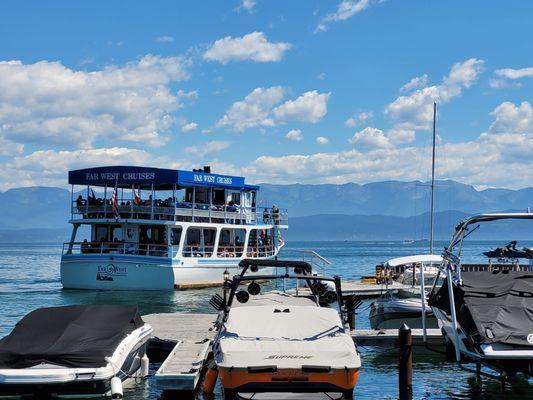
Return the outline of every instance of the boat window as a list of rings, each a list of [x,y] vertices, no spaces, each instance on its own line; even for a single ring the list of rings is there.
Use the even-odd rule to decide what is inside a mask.
[[[225,190],[223,189],[213,189],[213,196],[212,201],[213,205],[224,205],[225,203]]]
[[[113,226],[110,227],[111,231],[110,237],[112,242],[122,241],[123,239],[122,231],[122,227],[113,225]]]
[[[172,228],[171,231],[171,243],[174,247],[175,246],[179,245],[181,239],[182,231],[182,227],[177,227],[179,228]]]
[[[95,231],[94,240],[100,242],[107,242],[108,240],[108,226],[106,225],[96,225],[95,227]]]
[[[268,230],[266,229],[251,229],[247,249],[247,257],[268,257],[274,255],[275,250],[274,231],[273,229]]]
[[[241,257],[243,253],[244,249],[244,242],[246,233],[245,229],[222,229],[220,235],[217,253],[217,256],[222,257]]]
[[[183,255],[186,257],[211,257],[213,253],[215,244],[216,230],[215,228],[201,228],[191,227],[187,230],[185,247],[183,249]]]

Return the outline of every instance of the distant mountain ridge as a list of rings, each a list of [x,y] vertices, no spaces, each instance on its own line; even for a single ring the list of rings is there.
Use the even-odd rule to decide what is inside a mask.
[[[396,240],[427,237],[428,228],[429,186],[422,182],[385,181],[361,185],[353,183],[339,185],[331,184],[306,185],[302,184],[276,185],[262,183],[257,206],[274,204],[289,211],[289,230],[286,236],[292,240],[356,240],[370,238],[377,240]],[[26,187],[0,192],[0,241],[15,241],[20,235],[25,241],[40,235],[32,234],[31,230],[41,229],[41,235],[46,231],[52,238],[62,237],[68,230],[70,192],[66,189],[50,187]],[[525,210],[529,206],[533,206],[533,187],[516,190],[504,189],[477,190],[472,186],[453,181],[438,181],[436,198],[437,222],[437,237],[449,237],[452,228],[461,219],[470,214],[508,210]]]
[[[428,183],[419,181],[406,182],[400,181],[385,181],[365,184],[348,183],[340,185],[332,184],[319,184],[315,185],[297,184],[280,185],[262,184],[259,199],[265,199],[267,204],[274,203],[280,207],[289,209],[290,216],[306,216],[324,213],[331,214],[368,215],[413,216],[429,211],[430,187]],[[472,186],[450,180],[436,182],[436,194],[435,211],[457,210],[470,214],[510,209],[525,210],[528,206],[533,207],[533,187],[516,190],[506,189],[493,189],[477,190]]]

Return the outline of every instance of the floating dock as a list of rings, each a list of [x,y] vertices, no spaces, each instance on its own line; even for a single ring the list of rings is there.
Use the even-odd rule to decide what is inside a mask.
[[[211,342],[214,336],[213,327],[217,314],[212,314],[165,313],[167,314],[151,314],[143,316],[143,320],[153,327],[153,341],[165,342],[173,346],[172,350],[155,374],[155,379],[158,386],[165,391],[194,391],[198,384],[205,361],[209,353]]]
[[[158,370],[155,375],[156,384],[164,391],[194,391],[197,387],[201,377],[203,368],[210,351],[210,346],[215,334],[212,327],[218,315],[214,314],[165,313],[144,315],[142,319],[154,328],[152,344],[160,348],[162,343],[172,349]],[[351,331],[351,336],[357,344],[362,346],[393,347],[398,347],[398,329],[379,330],[357,329]],[[442,335],[440,329],[427,329],[427,344],[434,346],[443,345]],[[424,346],[422,329],[412,329],[413,346]]]

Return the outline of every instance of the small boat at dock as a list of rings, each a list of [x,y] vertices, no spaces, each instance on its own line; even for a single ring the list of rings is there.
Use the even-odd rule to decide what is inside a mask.
[[[313,275],[310,264],[299,261],[272,261],[244,260],[242,272],[226,283],[225,298],[215,297],[211,302],[221,311],[217,323],[218,332],[213,343],[214,359],[224,391],[225,399],[232,399],[240,393],[280,392],[301,393],[339,393],[346,399],[352,398],[361,365],[360,356],[347,327],[349,307],[343,300],[340,279]],[[258,280],[291,282],[297,293],[277,292],[261,293]],[[247,276],[247,270],[256,271],[273,266],[289,271],[278,275],[260,274]],[[301,282],[306,282],[306,287],[299,296],[298,288]],[[337,303],[338,309],[321,305]],[[331,290],[326,283],[332,283],[335,289]]]
[[[525,267],[519,264],[487,265],[490,268],[466,271],[462,267],[462,251],[465,238],[481,226],[494,221],[522,220],[529,223],[533,222],[533,213],[502,213],[500,214],[483,214],[470,217],[460,222],[455,229],[448,246],[443,253],[444,260],[429,298],[429,304],[437,318],[447,341],[455,351],[456,361],[461,362],[467,360],[490,367],[506,376],[523,373],[533,377],[533,271],[529,265]]]
[[[8,398],[28,396],[82,398],[100,396],[111,396],[117,399],[122,397],[122,386],[124,382],[136,377],[145,377],[148,373],[148,359],[146,355],[146,346],[152,332],[151,325],[143,323],[136,306],[112,305],[75,305],[60,307],[41,308],[31,312],[20,321],[9,335],[0,340],[0,398]]]

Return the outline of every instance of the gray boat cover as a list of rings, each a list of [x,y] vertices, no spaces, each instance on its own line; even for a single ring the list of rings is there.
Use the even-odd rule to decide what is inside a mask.
[[[344,332],[338,312],[333,309],[312,306],[290,305],[261,305],[257,306],[232,308],[225,326],[218,339],[219,349],[214,353],[218,367],[242,369],[275,365],[278,369],[300,369],[303,365],[328,366],[332,369],[359,368],[361,364],[355,345],[350,335]]]
[[[18,322],[12,332],[0,341],[0,368],[9,368],[14,369],[31,367],[43,363],[68,367],[89,368],[98,368],[106,365],[105,357],[112,356],[116,348],[125,337],[134,330],[144,325],[136,306],[116,305],[75,305],[71,306],[42,308],[33,311]]]
[[[462,272],[463,286],[454,286],[454,294],[459,323],[475,343],[499,343],[529,347],[533,346],[533,271],[495,271],[491,272]],[[448,298],[446,282],[429,303],[445,310],[449,315],[449,307],[444,306]]]

